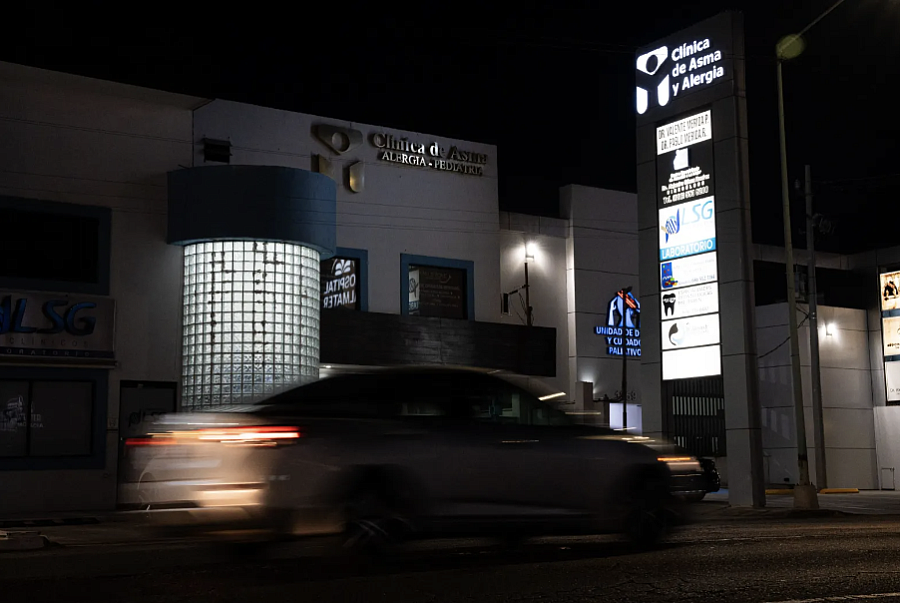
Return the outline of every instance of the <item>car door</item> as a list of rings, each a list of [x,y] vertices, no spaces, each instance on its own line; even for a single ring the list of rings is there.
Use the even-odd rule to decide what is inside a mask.
[[[609,468],[609,448],[603,442],[586,438],[569,417],[526,391],[502,380],[498,379],[489,387],[502,409],[498,423],[498,443],[504,451],[506,481],[516,490],[507,491],[506,496],[522,508],[549,514],[578,511],[592,506],[605,482],[603,477]]]

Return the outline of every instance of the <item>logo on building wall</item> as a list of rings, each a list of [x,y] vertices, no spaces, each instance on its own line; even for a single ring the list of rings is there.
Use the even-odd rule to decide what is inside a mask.
[[[640,303],[632,293],[625,293],[620,289],[607,305],[607,326],[595,326],[595,334],[606,337],[608,355],[624,355],[637,357],[641,356],[640,327],[641,323],[640,308]]]
[[[345,155],[362,145],[364,139],[361,131],[351,128],[326,124],[319,124],[314,127],[314,135],[334,153],[338,155]],[[346,184],[348,189],[356,193],[361,193],[364,189],[365,177],[364,162],[356,161],[346,167]],[[317,157],[317,171],[335,180],[335,170],[334,161],[320,154]]]
[[[0,356],[68,358],[78,357],[113,358],[115,305],[113,299],[97,297],[86,297],[75,299],[41,293],[23,292],[3,292],[0,296]]]
[[[636,106],[638,114],[645,114],[652,106],[665,107],[672,98],[691,89],[711,84],[725,75],[725,70],[721,63],[723,56],[721,50],[712,48],[712,43],[708,37],[680,45],[671,50],[665,45],[638,56],[636,60],[637,79],[636,92]]]

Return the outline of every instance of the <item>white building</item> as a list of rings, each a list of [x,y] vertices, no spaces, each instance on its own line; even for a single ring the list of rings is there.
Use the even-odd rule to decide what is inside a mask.
[[[26,514],[113,509],[124,437],[139,433],[148,416],[267,394],[280,384],[363,366],[434,363],[502,370],[541,380],[566,408],[595,413],[594,397],[614,397],[621,375],[621,356],[611,355],[593,327],[606,324],[606,310],[617,289],[637,281],[634,196],[575,187],[561,191],[561,220],[498,212],[498,150],[493,146],[229,102],[178,95],[8,64],[0,64],[0,123],[2,127],[0,191],[9,244],[0,271],[0,409],[0,514]],[[526,248],[531,251],[528,293],[535,326],[525,326],[524,295]],[[501,294],[513,292],[509,312],[505,314]]]

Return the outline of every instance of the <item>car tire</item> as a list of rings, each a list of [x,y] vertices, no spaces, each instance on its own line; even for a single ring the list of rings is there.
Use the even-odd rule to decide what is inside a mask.
[[[345,512],[345,526],[341,541],[341,547],[344,553],[353,556],[383,556],[395,548],[403,539],[408,529],[408,521],[401,509],[394,501],[388,488],[372,485],[357,490],[349,497],[344,506]]]
[[[669,529],[669,512],[665,504],[669,497],[667,481],[664,476],[657,475],[647,470],[632,483],[627,501],[628,511],[626,534],[631,543],[639,549],[651,548],[663,540]]]
[[[686,502],[692,503],[701,502],[705,497],[706,493],[701,492],[699,493],[694,493],[686,495],[683,497]]]

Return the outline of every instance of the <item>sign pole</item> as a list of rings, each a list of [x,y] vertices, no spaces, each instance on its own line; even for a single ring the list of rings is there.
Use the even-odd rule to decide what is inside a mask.
[[[627,411],[627,342],[626,334],[627,322],[627,307],[626,300],[627,296],[633,288],[629,286],[625,288],[621,291],[622,307],[622,355],[623,359],[622,374],[622,393],[621,397],[622,403],[622,424],[623,432],[627,432],[628,427],[627,422],[628,418]]]

